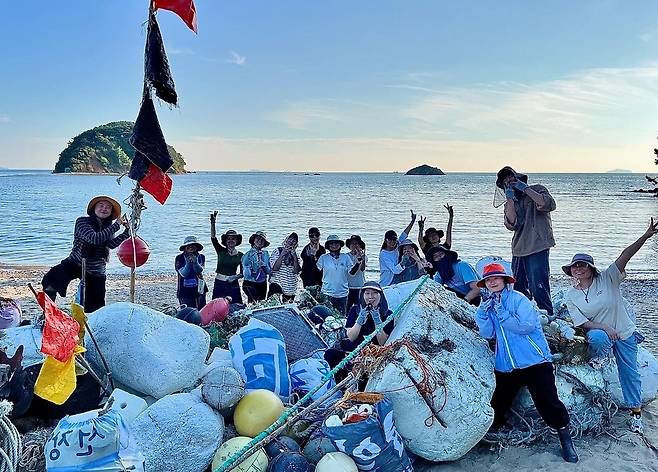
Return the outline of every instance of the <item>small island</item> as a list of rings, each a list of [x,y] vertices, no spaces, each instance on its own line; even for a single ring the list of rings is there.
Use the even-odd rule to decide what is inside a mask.
[[[105,174],[120,174],[128,171],[135,151],[128,141],[135,123],[127,121],[120,121],[105,124],[83,132],[69,141],[68,145],[60,154],[53,173],[82,173]],[[168,151],[174,162],[168,173],[186,173],[184,157],[168,144]]]
[[[420,166],[412,168],[404,174],[406,175],[446,175],[441,169],[424,164]]]

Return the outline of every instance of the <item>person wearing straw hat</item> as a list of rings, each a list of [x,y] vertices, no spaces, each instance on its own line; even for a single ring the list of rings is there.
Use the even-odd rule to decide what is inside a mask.
[[[574,279],[574,285],[568,291],[565,297],[565,302],[575,326],[585,329],[589,345],[590,365],[597,370],[606,364],[611,351],[615,355],[620,385],[626,406],[632,410],[628,425],[631,431],[643,434],[643,424],[641,413],[642,400],[641,395],[642,391],[641,380],[637,365],[638,344],[645,338],[637,331],[634,313],[628,302],[622,297],[620,285],[626,276],[625,269],[629,261],[658,230],[658,224],[652,218],[646,231],[636,241],[626,248],[612,264],[604,270],[600,270],[595,266],[593,257],[587,254],[581,253],[574,255],[570,263],[562,267],[563,271]]]
[[[365,252],[366,248],[366,244],[359,235],[351,235],[345,242],[345,246],[351,251],[347,254],[351,258],[353,266],[348,275],[348,286],[349,290],[347,304],[347,310],[359,302],[359,296],[361,289],[365,283],[365,270],[367,265],[368,259]]]
[[[250,250],[246,252],[242,258],[242,263],[244,278],[243,289],[247,297],[248,303],[256,303],[254,302],[265,300],[267,296],[267,277],[271,273],[270,256],[269,252],[264,249],[270,245],[265,232],[261,231],[257,231],[249,237]]]
[[[539,308],[547,311],[548,316],[553,316],[553,306],[550,293],[550,273],[549,258],[550,248],[556,246],[552,228],[551,212],[556,209],[556,203],[546,187],[537,184],[527,185],[528,176],[516,172],[513,168],[506,166],[497,172],[496,186],[505,192],[506,199],[504,207],[504,227],[513,232],[512,243],[512,267],[516,280],[515,289],[536,302]]]
[[[219,212],[215,211],[210,214],[211,234],[211,241],[217,254],[217,262],[216,273],[212,295],[212,299],[230,297],[231,302],[242,304],[243,300],[238,280],[243,277],[241,260],[244,254],[236,248],[242,244],[242,235],[231,229],[221,235],[221,245],[216,236],[216,220]]]
[[[401,273],[394,275],[392,282],[394,284],[415,280],[426,274],[426,269],[432,265],[419,255],[418,246],[409,239],[406,239],[399,242],[398,249],[398,263],[405,268]]]
[[[410,209],[411,217],[410,222],[399,236],[394,230],[390,230],[386,231],[379,255],[380,277],[379,283],[383,287],[391,285],[394,275],[400,273],[404,270],[403,266],[399,264],[399,260],[398,245],[400,241],[407,239],[410,232],[416,220],[416,214]]]
[[[177,296],[180,305],[185,305],[199,310],[206,305],[206,293],[208,289],[203,278],[203,271],[205,267],[205,255],[201,254],[203,246],[195,236],[187,236],[179,249],[181,252],[175,259],[175,269],[177,273]]]
[[[354,264],[348,254],[341,253],[341,249],[344,245],[344,241],[334,234],[328,236],[325,243],[325,247],[328,252],[324,254],[318,259],[317,266],[323,273],[321,292],[328,297],[333,307],[345,316],[346,310],[347,300],[349,293],[348,274],[353,267],[360,265],[360,263]]]
[[[130,237],[129,224],[125,216],[121,212],[121,206],[117,200],[105,195],[100,195],[91,199],[87,206],[87,215],[77,219],[75,223],[73,246],[70,255],[48,271],[42,279],[43,290],[54,302],[58,294],[65,297],[68,286],[73,279],[82,278],[82,260],[85,259],[85,283],[84,306],[86,312],[90,313],[105,305],[106,281],[106,265],[109,259],[110,250],[117,247],[124,241]],[[114,236],[123,225],[124,230],[121,234]]]
[[[482,277],[476,284],[481,288],[486,288],[491,296],[478,307],[475,318],[481,337],[495,341],[495,352],[494,369],[496,385],[491,402],[494,412],[493,428],[503,427],[506,423],[506,416],[521,387],[526,386],[538,412],[548,426],[557,430],[562,450],[563,459],[568,462],[578,462],[578,456],[573,445],[569,429],[570,417],[564,405],[558,397],[550,350],[542,329],[537,310],[525,295],[510,288],[515,279],[501,263],[491,263],[484,267]]]
[[[479,306],[481,299],[480,289],[477,284],[479,278],[474,268],[466,262],[459,259],[458,253],[442,245],[431,247],[428,253],[428,261],[432,264],[434,271],[433,280],[443,285],[449,290],[454,292],[458,297],[463,299],[475,306]]]

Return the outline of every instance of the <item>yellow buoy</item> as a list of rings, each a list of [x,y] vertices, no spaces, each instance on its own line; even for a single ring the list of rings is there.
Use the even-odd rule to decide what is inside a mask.
[[[357,466],[352,458],[341,452],[327,453],[318,463],[316,467],[316,472],[358,472]]]
[[[254,437],[263,431],[278,419],[284,410],[284,406],[280,398],[271,391],[261,389],[250,392],[241,399],[236,408],[234,414],[234,422],[237,432],[242,436]]]
[[[231,439],[221,445],[215,454],[212,463],[212,470],[219,468],[228,458],[237,452],[249,442],[251,438],[239,436]],[[235,468],[233,470],[236,472],[266,472],[268,465],[268,459],[263,449],[259,449],[258,451],[246,459]]]

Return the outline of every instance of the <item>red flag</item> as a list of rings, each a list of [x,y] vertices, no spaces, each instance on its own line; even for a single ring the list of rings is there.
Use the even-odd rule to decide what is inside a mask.
[[[186,24],[190,29],[197,33],[197,25],[196,8],[193,0],[154,0],[155,10],[159,8],[171,11],[177,14]]]
[[[43,292],[37,293],[37,301],[44,311],[45,317],[45,322],[43,333],[41,352],[51,356],[61,362],[67,362],[73,355],[74,351],[79,339],[78,334],[80,328],[78,323],[59,309],[49,297]]]
[[[172,179],[156,165],[150,162],[146,173],[139,183],[141,187],[155,198],[160,204],[164,204],[171,192],[173,185]]]

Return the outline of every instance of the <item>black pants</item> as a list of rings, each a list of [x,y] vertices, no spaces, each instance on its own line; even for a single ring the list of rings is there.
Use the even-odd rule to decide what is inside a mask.
[[[68,286],[72,280],[81,278],[81,267],[66,259],[50,269],[44,276],[42,280],[42,286],[45,293],[55,302],[58,293],[62,296],[66,296]],[[105,305],[106,283],[106,276],[87,273],[85,278],[84,303],[84,308],[86,313],[90,313]]]
[[[178,296],[179,304],[184,305],[201,310],[206,304],[206,292],[199,294],[197,287],[181,287],[178,292]]]
[[[537,410],[548,426],[557,429],[567,426],[569,422],[569,415],[564,405],[558,397],[552,363],[545,362],[540,364],[506,373],[495,371],[496,386],[491,403],[494,410],[494,427],[502,427],[506,422],[505,417],[519,391],[523,386],[527,387]]]
[[[212,298],[213,299],[228,297],[231,297],[231,303],[237,303],[242,304],[243,302],[242,296],[239,284],[237,280],[233,282],[222,281],[215,279],[213,287]]]
[[[361,289],[359,288],[350,288],[349,291],[348,295],[346,309],[346,311],[348,314],[352,306],[360,303],[359,298],[360,293]]]
[[[243,290],[247,297],[248,303],[254,303],[257,301],[261,301],[266,299],[267,291],[267,282],[254,282],[246,280],[243,283]]]
[[[549,278],[550,274],[549,257],[550,250],[546,249],[537,253],[522,257],[514,256],[512,260],[512,268],[515,279],[514,289],[524,294],[531,300],[535,300],[539,308],[547,311],[548,316],[553,316],[553,306],[550,291],[550,282]]]

